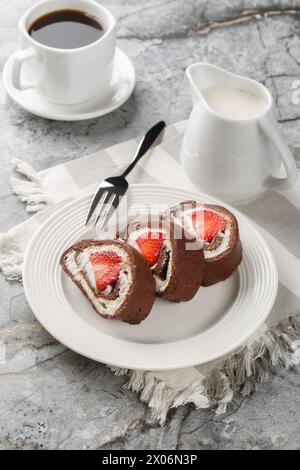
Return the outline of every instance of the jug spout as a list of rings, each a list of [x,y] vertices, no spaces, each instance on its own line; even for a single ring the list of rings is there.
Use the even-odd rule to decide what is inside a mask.
[[[199,62],[189,66],[186,70],[186,75],[188,79],[190,85],[193,102],[195,105],[199,100],[203,102],[204,98],[202,92],[207,88],[221,84],[223,82],[226,71],[218,67],[205,63]]]
[[[215,65],[199,62],[189,66],[186,71],[186,74],[189,81],[191,87],[193,103],[195,104],[200,100],[204,101],[203,90],[213,87],[228,86],[226,85],[236,86],[237,84],[233,85],[232,80],[234,76],[235,80],[235,83],[238,79],[239,83],[238,87],[241,86],[241,80],[244,80],[244,78],[233,74]]]
[[[209,88],[228,88],[248,91],[257,95],[267,103],[270,103],[272,99],[270,95],[267,91],[264,86],[252,79],[235,74],[224,69],[218,66],[202,62],[198,62],[189,66],[186,70],[186,74],[191,88],[193,103],[195,104],[200,101],[206,102],[203,92]]]

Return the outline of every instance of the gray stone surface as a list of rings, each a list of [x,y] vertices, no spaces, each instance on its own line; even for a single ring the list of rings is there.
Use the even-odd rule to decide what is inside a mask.
[[[0,106],[0,147],[1,151],[0,196],[1,232],[27,217],[24,207],[12,193],[8,181],[13,157],[22,158],[40,169],[66,161],[139,134],[158,119],[164,118],[169,122],[187,118],[191,108],[190,92],[183,76],[186,66],[198,60],[209,61],[262,81],[271,89],[276,99],[282,130],[299,162],[300,156],[299,132],[300,108],[292,103],[292,82],[300,78],[300,8],[299,1],[201,0],[109,0],[104,1],[119,20],[118,44],[133,60],[137,74],[137,84],[133,96],[118,110],[107,116],[86,122],[68,123],[50,121],[31,116],[9,100]],[[35,320],[27,304],[20,284],[8,284],[2,277],[0,281],[0,339],[7,343],[8,362],[0,368],[0,448],[46,449],[100,448],[195,449],[295,449],[300,447],[300,419],[299,393],[300,377],[296,370],[281,371],[266,384],[258,386],[255,394],[250,399],[240,400],[226,416],[217,417],[210,411],[203,412],[187,406],[171,412],[165,427],[160,428],[136,395],[122,388],[125,379],[113,376],[106,367],[79,356],[54,341]],[[12,0],[1,4],[0,35],[0,71],[8,57],[17,47],[17,19],[34,0]]]

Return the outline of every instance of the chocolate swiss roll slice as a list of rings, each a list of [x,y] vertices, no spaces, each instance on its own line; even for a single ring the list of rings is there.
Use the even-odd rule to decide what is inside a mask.
[[[189,250],[186,238],[183,233],[181,227],[176,225],[173,221],[161,221],[157,223],[136,223],[130,224],[127,228],[127,242],[140,252],[150,267],[155,283],[157,296],[176,302],[187,301],[193,298],[197,292],[202,282],[204,273],[204,257],[202,248],[198,245],[198,249]]]
[[[239,236],[239,230],[237,221],[234,215],[228,210],[222,206],[210,204],[201,204],[194,201],[185,201],[176,206],[171,209],[171,214],[182,224],[195,235],[199,241],[203,241],[203,245],[205,260],[205,271],[202,286],[209,286],[224,280],[228,278],[238,266],[241,261],[242,255],[242,248]]]
[[[144,320],[150,312],[155,298],[155,284],[147,263],[138,251],[121,241],[103,240],[83,240],[70,247],[62,254],[60,262],[63,269],[72,280],[79,288],[89,301],[96,312],[107,319],[116,319],[133,324],[137,324]]]

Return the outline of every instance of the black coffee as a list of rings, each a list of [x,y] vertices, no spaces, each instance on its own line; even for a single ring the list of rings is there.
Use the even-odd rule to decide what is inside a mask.
[[[69,10],[65,9],[52,12],[40,17],[33,22],[28,31],[32,38],[44,45],[51,47],[65,49],[70,49],[82,47],[94,42],[100,38],[104,33],[103,27],[96,18],[78,10]]]

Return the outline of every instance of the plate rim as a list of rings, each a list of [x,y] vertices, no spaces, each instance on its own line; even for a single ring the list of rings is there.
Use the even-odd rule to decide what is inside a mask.
[[[114,105],[110,106],[102,107],[92,112],[77,113],[71,114],[57,114],[50,112],[39,111],[33,106],[24,106],[24,102],[16,96],[10,86],[10,81],[8,78],[10,63],[16,51],[13,52],[8,58],[3,69],[3,82],[6,91],[12,100],[19,106],[26,111],[36,116],[51,120],[64,121],[78,121],[92,119],[106,115],[114,111],[124,104],[130,97],[135,87],[136,79],[135,69],[131,60],[125,52],[117,46],[114,53],[119,55],[122,59],[127,61],[130,72],[127,76],[130,76],[130,86],[127,93],[125,94],[123,98]]]
[[[220,358],[234,351],[245,343],[249,338],[255,334],[268,316],[275,301],[278,289],[278,271],[276,262],[273,254],[265,239],[259,231],[255,223],[249,218],[237,209],[232,207],[228,204],[210,195],[196,191],[192,191],[184,189],[179,189],[173,186],[163,186],[159,184],[151,183],[135,183],[130,185],[131,188],[140,188],[152,190],[156,189],[172,191],[180,197],[180,193],[195,197],[212,200],[217,204],[222,205],[230,210],[241,219],[244,219],[251,227],[264,251],[267,256],[268,262],[272,265],[273,289],[269,297],[268,303],[263,314],[260,314],[259,319],[253,328],[246,334],[225,350],[222,350],[209,359],[204,361],[197,359],[191,360],[185,365],[180,364],[168,365],[157,364],[151,367],[147,364],[143,367],[126,363],[122,363],[122,358],[116,362],[112,361],[102,360],[94,355],[82,351],[67,341],[63,340],[50,330],[39,317],[31,303],[30,293],[27,287],[27,273],[31,249],[42,230],[49,224],[70,207],[78,203],[82,203],[92,197],[92,194],[86,194],[67,203],[61,208],[56,211],[47,219],[41,225],[37,230],[31,240],[25,252],[23,268],[23,283],[25,296],[33,313],[37,319],[48,332],[58,341],[70,349],[83,356],[96,361],[104,363],[110,366],[136,370],[155,370],[159,371],[168,370],[172,370],[184,367],[191,367],[209,362]],[[136,345],[145,343],[137,343],[120,338],[116,338],[118,342],[123,342]],[[187,339],[182,339],[165,343],[158,344],[177,344]],[[211,328],[209,328],[200,334],[203,334]]]

